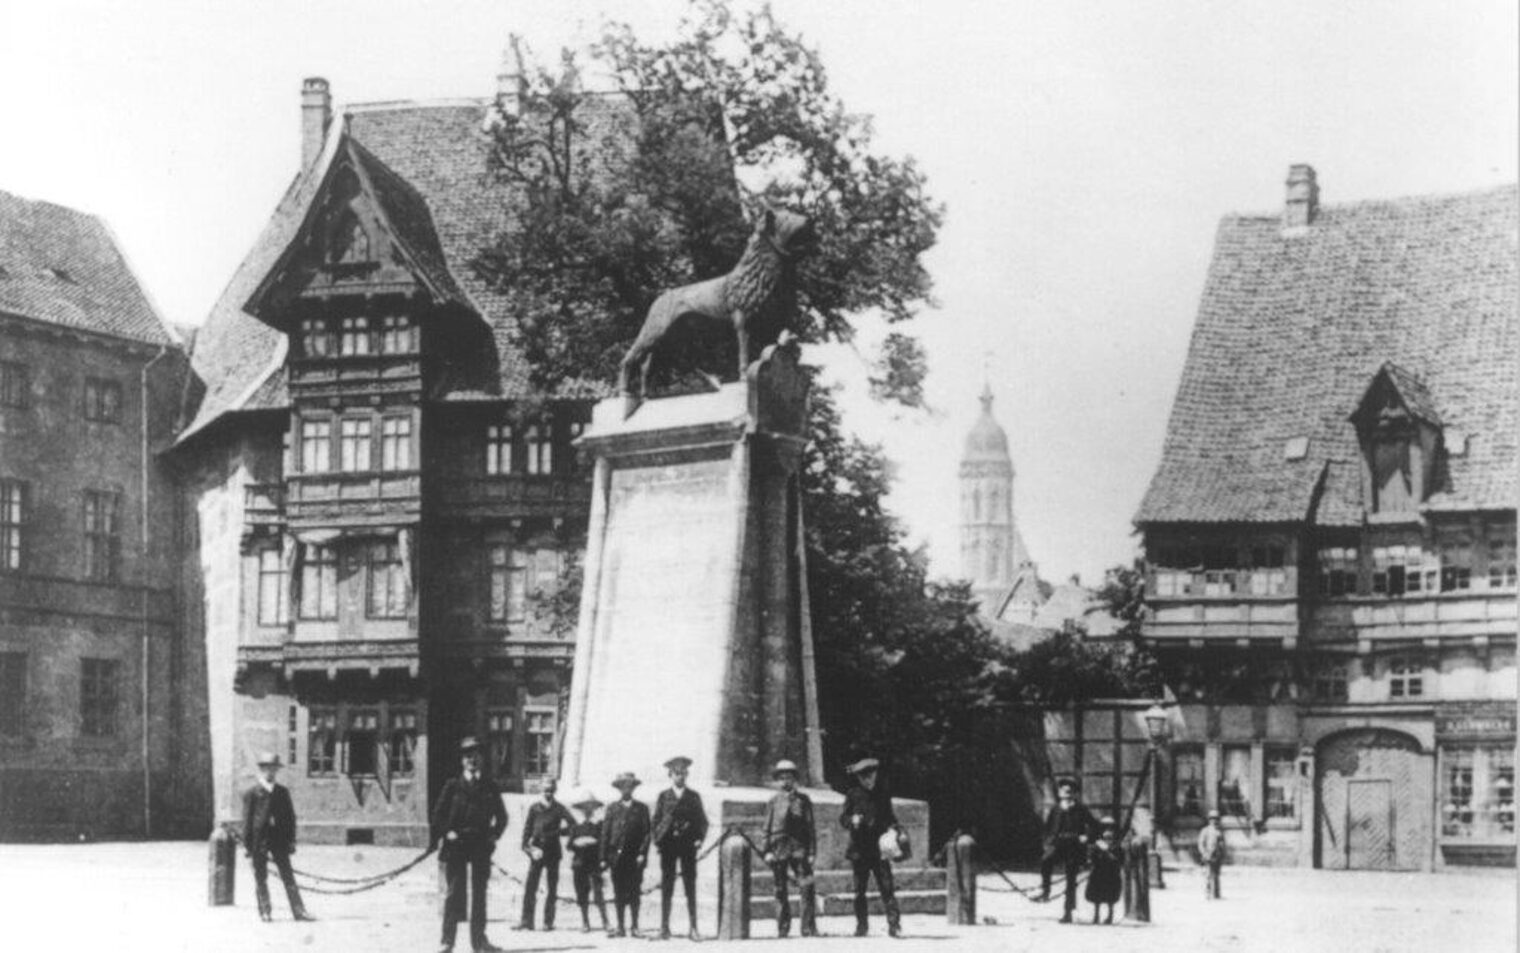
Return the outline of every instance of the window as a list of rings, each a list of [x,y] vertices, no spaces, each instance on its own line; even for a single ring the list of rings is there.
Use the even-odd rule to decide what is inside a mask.
[[[1442,747],[1440,780],[1441,836],[1450,839],[1495,840],[1512,844],[1515,836],[1514,751],[1510,746],[1474,745],[1470,746]]]
[[[554,768],[554,742],[556,726],[556,712],[551,709],[528,709],[524,711],[526,743],[524,773],[528,776],[540,777],[550,775]]]
[[[88,377],[85,381],[84,400],[84,415],[86,419],[101,422],[116,423],[120,421],[122,400],[122,389],[117,381]]]
[[[306,549],[301,571],[301,585],[299,615],[302,620],[335,620],[337,616],[337,555],[334,547],[304,544]]]
[[[369,545],[367,615],[371,618],[406,618],[408,602],[407,582],[397,543],[393,542],[380,542]]]
[[[1315,672],[1313,682],[1313,697],[1316,702],[1333,703],[1345,703],[1348,699],[1348,675],[1346,666],[1338,663],[1324,663]]]
[[[1189,746],[1179,746],[1173,749],[1173,784],[1175,810],[1179,816],[1203,817],[1204,771],[1204,753],[1200,748]]]
[[[24,734],[27,708],[26,692],[27,686],[27,654],[23,652],[2,652],[0,656],[0,737],[16,737]]]
[[[1485,750],[1488,756],[1488,782],[1486,789],[1488,796],[1484,806],[1484,816],[1490,830],[1497,830],[1507,840],[1513,842],[1515,833],[1515,755],[1512,748],[1492,747]]]
[[[1251,749],[1249,745],[1222,745],[1221,775],[1218,786],[1218,809],[1223,817],[1250,818],[1251,807],[1248,794],[1251,790]]]
[[[409,709],[395,709],[389,713],[388,762],[388,773],[393,776],[412,776],[415,772],[414,756],[418,735],[417,713]]]
[[[30,381],[29,366],[13,362],[0,362],[0,407],[24,409],[30,405]]]
[[[365,356],[371,354],[370,320],[366,317],[349,317],[342,320],[340,343],[340,355],[345,356]]]
[[[381,468],[387,471],[408,470],[412,468],[412,444],[411,440],[412,422],[411,418],[406,416],[390,416],[382,419],[381,452]]]
[[[371,470],[373,421],[368,418],[346,418],[340,421],[339,447],[340,453],[340,470],[347,472],[359,472]]]
[[[1297,771],[1297,757],[1295,749],[1285,746],[1266,746],[1265,751],[1265,792],[1264,803],[1266,819],[1293,819],[1296,815]]]
[[[102,659],[84,658],[81,662],[81,730],[83,735],[90,737],[111,737],[118,733],[120,662],[114,659]]]
[[[307,319],[302,321],[302,339],[304,356],[311,358],[327,357],[333,355],[334,345],[333,335],[327,322],[321,319]]]
[[[527,604],[527,560],[524,552],[504,544],[495,544],[490,547],[490,596],[489,617],[492,622],[518,623],[525,619]]]
[[[265,626],[285,625],[288,621],[287,573],[282,552],[276,549],[262,549],[258,555],[258,624]]]
[[[504,475],[513,473],[512,447],[513,443],[513,428],[508,425],[493,425],[487,427],[486,444],[486,473],[492,475]]]
[[[352,776],[376,776],[378,770],[379,713],[369,708],[350,712],[344,748],[345,752],[345,774]]]
[[[1284,548],[1280,545],[1259,545],[1249,548],[1248,574],[1249,594],[1259,596],[1282,595],[1287,590],[1287,576],[1284,559]]]
[[[1392,659],[1389,664],[1389,697],[1394,698],[1407,698],[1423,696],[1423,667],[1419,660],[1405,657]]]
[[[336,771],[337,733],[338,716],[335,708],[311,708],[308,727],[308,742],[307,775],[312,776],[333,775]]]
[[[113,491],[84,491],[85,574],[88,579],[99,581],[115,581],[118,577],[120,557],[120,495]]]
[[[308,420],[300,422],[302,471],[306,473],[323,473],[331,470],[331,422],[327,420]]]
[[[1440,567],[1438,559],[1428,555],[1417,545],[1393,545],[1373,548],[1373,571],[1372,588],[1374,593],[1382,595],[1399,596],[1409,593],[1434,592],[1438,589]]]
[[[1359,553],[1356,547],[1329,547],[1320,549],[1318,555],[1320,574],[1320,595],[1328,597],[1337,597],[1357,594],[1358,564]]]
[[[370,243],[368,235],[360,223],[350,217],[347,223],[348,227],[335,244],[333,261],[344,264],[363,264],[371,261]]]
[[[24,559],[24,537],[26,520],[28,515],[28,484],[17,480],[0,479],[0,572],[21,570]]]
[[[408,317],[403,315],[390,315],[383,319],[381,342],[381,352],[387,354],[408,354],[417,352],[416,335],[417,329]]]
[[[486,726],[486,741],[489,760],[488,769],[497,780],[508,778],[512,773],[512,744],[514,721],[512,711],[505,709],[490,709],[487,713]]]
[[[293,768],[298,762],[298,707],[291,704],[288,708],[287,727],[287,752],[286,763]]]
[[[1379,513],[1412,511],[1418,502],[1414,497],[1410,473],[1410,438],[1403,433],[1378,434],[1373,441],[1371,462],[1373,474],[1376,509]],[[1395,399],[1390,395],[1390,402]]]
[[[1500,535],[1491,535],[1488,540],[1488,573],[1490,588],[1515,588],[1517,584],[1516,540],[1514,527],[1508,527],[1503,530],[1494,529],[1489,532]]]
[[[545,421],[528,426],[526,434],[527,464],[526,469],[529,474],[551,474],[553,461],[552,423]]]
[[[1451,535],[1443,535],[1440,541],[1440,591],[1445,592],[1470,590],[1471,586],[1472,542],[1467,536]]]

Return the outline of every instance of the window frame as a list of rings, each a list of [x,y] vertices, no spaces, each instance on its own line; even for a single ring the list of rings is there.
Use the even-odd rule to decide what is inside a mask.
[[[97,582],[114,583],[120,580],[122,549],[121,521],[122,491],[115,489],[95,488],[83,490],[82,513],[84,541],[84,578]]]
[[[30,487],[27,481],[9,478],[0,478],[0,573],[20,573],[26,571],[28,534],[27,525],[30,512]]]
[[[380,471],[385,472],[408,471],[413,469],[412,436],[412,416],[408,414],[387,414],[381,416],[380,437]]]
[[[522,777],[527,780],[553,776],[558,728],[558,711],[556,707],[527,705],[522,707],[524,746],[522,765]],[[535,730],[534,722],[535,716],[547,719],[548,731]],[[537,743],[544,745],[542,749],[534,748]]]
[[[375,470],[374,437],[375,428],[373,415],[343,415],[338,418],[338,473],[367,473]]]
[[[118,424],[122,422],[123,406],[123,388],[118,380],[93,376],[84,378],[83,405],[83,415],[86,420],[99,423]]]
[[[340,721],[344,726],[341,742],[342,758],[342,775],[352,778],[380,778],[384,772],[381,752],[382,720],[379,708],[374,706],[345,706],[344,718]],[[368,771],[365,764],[355,762],[368,760]]]
[[[554,431],[552,419],[544,419],[530,423],[524,433],[524,440],[526,455],[524,470],[528,475],[547,476],[554,474]]]
[[[337,356],[344,358],[362,358],[374,356],[376,350],[375,343],[372,339],[375,331],[372,319],[366,315],[352,315],[340,319]]]
[[[386,765],[388,776],[394,778],[410,778],[416,775],[416,761],[415,757],[417,742],[420,735],[420,724],[417,709],[409,707],[389,708],[386,714],[384,730],[387,750]]]
[[[118,737],[121,732],[121,680],[122,664],[120,659],[101,657],[80,657],[80,735],[85,738],[108,739]]]
[[[1178,817],[1192,817],[1201,820],[1205,817],[1207,785],[1205,748],[1200,744],[1177,744],[1172,747],[1172,813]],[[1197,788],[1190,799],[1184,799],[1185,783],[1197,784]],[[1185,765],[1196,765],[1196,771],[1190,771],[1185,777],[1182,769]]]
[[[1254,820],[1253,806],[1250,794],[1255,792],[1258,783],[1253,771],[1252,745],[1248,742],[1224,742],[1219,745],[1218,777],[1215,781],[1216,793],[1216,806],[1223,819],[1233,819],[1237,822]],[[1245,775],[1230,775],[1232,754],[1244,756]],[[1227,795],[1227,784],[1233,784],[1233,793]],[[1243,759],[1236,757],[1237,762]]]
[[[1388,698],[1393,699],[1408,699],[1425,697],[1424,687],[1425,667],[1423,660],[1416,656],[1403,655],[1390,658],[1388,662]]]
[[[485,471],[488,476],[508,476],[516,473],[514,462],[514,448],[516,444],[516,429],[511,423],[496,423],[487,425],[485,444]]]
[[[301,563],[301,588],[297,616],[300,621],[321,622],[337,621],[338,615],[338,577],[339,557],[337,546],[301,543],[304,548]],[[314,606],[315,613],[308,613],[308,606]],[[326,597],[330,593],[330,608]]]
[[[0,361],[0,409],[25,410],[31,406],[32,388],[30,364],[14,361]]]
[[[1299,820],[1298,750],[1295,746],[1268,742],[1263,745],[1262,818],[1266,822],[1284,825],[1297,824]],[[1286,798],[1274,798],[1274,788],[1286,793]],[[1274,768],[1286,765],[1285,772],[1275,773]]]
[[[307,732],[308,744],[306,777],[318,778],[335,777],[339,774],[339,720],[342,713],[339,704],[309,707]]]
[[[286,626],[290,620],[290,612],[288,592],[288,572],[283,551],[273,547],[266,547],[259,550],[257,556],[257,596],[256,621],[259,626]],[[272,610],[273,618],[269,617],[266,609]]]
[[[365,614],[367,619],[390,620],[407,618],[409,606],[409,588],[401,555],[399,541],[382,541],[370,542],[365,551],[366,575]]]
[[[493,778],[500,781],[515,774],[515,766],[512,762],[516,747],[515,741],[516,713],[513,707],[496,706],[485,709],[485,735],[488,758],[487,769]]]
[[[29,679],[29,654],[25,651],[6,650],[0,652],[0,738],[15,739],[24,737],[27,732],[27,695]]]
[[[527,550],[510,542],[490,542],[488,546],[487,564],[488,580],[487,618],[492,624],[509,626],[522,624],[527,620],[528,582],[530,575],[530,558]],[[518,610],[514,616],[514,605]]]
[[[327,416],[322,417],[300,418],[298,428],[298,442],[300,451],[301,469],[302,474],[325,474],[333,472],[333,441],[334,435],[333,418]]]

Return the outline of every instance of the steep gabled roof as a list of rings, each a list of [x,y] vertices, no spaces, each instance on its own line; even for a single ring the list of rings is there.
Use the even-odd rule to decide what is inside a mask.
[[[97,217],[44,201],[31,201],[0,190],[0,311],[33,320],[153,345],[171,345],[175,341],[132,272],[108,227]]]
[[[1385,387],[1391,389],[1411,415],[1439,427],[1441,421],[1434,400],[1423,382],[1411,372],[1390,361],[1385,363],[1376,374],[1361,398],[1355,412],[1349,416],[1356,423],[1360,415],[1369,411],[1374,395]]]
[[[1324,206],[1312,226],[1284,234],[1279,216],[1230,216],[1223,219],[1159,466],[1137,514],[1136,522],[1339,522],[1361,512],[1357,436],[1349,416],[1377,374],[1386,372],[1405,398],[1438,421],[1448,434],[1472,435],[1465,452],[1446,460],[1445,484],[1427,503],[1435,509],[1513,508],[1517,494],[1520,346],[1517,322],[1520,276],[1517,272],[1517,188],[1510,186],[1469,193]],[[1309,454],[1295,457],[1283,449],[1294,438],[1308,438]]]

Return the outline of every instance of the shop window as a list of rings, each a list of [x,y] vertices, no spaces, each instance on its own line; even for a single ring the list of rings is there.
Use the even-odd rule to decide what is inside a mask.
[[[340,421],[339,449],[340,453],[340,470],[344,472],[363,472],[372,469],[372,442],[373,420],[367,417],[361,418],[345,418]]]
[[[121,418],[122,400],[122,389],[120,384],[113,380],[86,377],[84,393],[84,416],[87,420],[110,423],[119,423]]]
[[[513,775],[512,761],[514,720],[512,711],[508,709],[491,709],[487,711],[486,724],[486,743],[489,760],[488,769],[499,782]]]
[[[1249,745],[1224,745],[1221,750],[1221,774],[1218,784],[1218,808],[1222,816],[1246,819],[1251,818],[1251,806],[1249,796],[1251,789],[1251,749]]]
[[[308,358],[319,358],[331,356],[334,351],[334,339],[328,323],[321,319],[307,319],[302,321],[302,348],[304,356]]]
[[[0,362],[0,407],[15,409],[24,409],[29,406],[31,390],[29,367],[23,363],[8,362]]]
[[[526,743],[524,774],[531,777],[542,777],[552,775],[554,768],[554,744],[556,729],[556,712],[552,709],[525,709],[524,714]]]
[[[25,551],[24,546],[29,500],[29,485],[23,481],[8,479],[0,479],[0,572],[21,570],[24,566]]]
[[[86,490],[84,494],[83,505],[85,572],[86,578],[97,581],[116,581],[119,575],[121,552],[121,529],[120,520],[121,498],[119,492],[108,490]]]
[[[1445,746],[1441,750],[1440,799],[1441,835],[1447,839],[1498,841],[1513,843],[1515,835],[1514,750],[1508,745]]]
[[[1348,671],[1345,665],[1338,663],[1324,663],[1314,673],[1312,694],[1315,701],[1325,703],[1345,703],[1348,699]]]
[[[1515,528],[1511,526],[1503,530],[1494,529],[1487,542],[1488,550],[1488,576],[1490,588],[1515,589],[1517,584],[1517,568]]]
[[[25,730],[25,714],[27,710],[27,654],[23,652],[9,652],[0,652],[0,737],[17,737],[23,735]]]
[[[1287,746],[1267,746],[1264,753],[1265,776],[1264,815],[1266,819],[1294,819],[1297,814],[1297,750]]]
[[[345,760],[344,773],[352,777],[371,777],[378,775],[379,731],[380,721],[378,711],[362,709],[350,712],[344,746]]]
[[[1204,772],[1204,754],[1202,749],[1194,746],[1178,746],[1173,749],[1173,786],[1175,811],[1179,816],[1202,817],[1204,812],[1203,794],[1205,789]]]
[[[305,557],[301,566],[300,618],[306,620],[335,620],[337,616],[337,554],[334,547],[305,544]]]
[[[513,473],[513,454],[514,432],[510,425],[501,424],[488,426],[486,432],[486,473],[490,475],[507,475]]]
[[[331,471],[331,422],[327,420],[305,420],[300,423],[300,436],[302,473],[323,473]]]
[[[1356,594],[1358,573],[1358,550],[1354,547],[1329,547],[1320,549],[1318,553],[1320,595],[1332,598]]]
[[[367,617],[377,619],[406,618],[408,603],[407,581],[397,542],[378,542],[370,544],[368,552],[368,570]]]
[[[381,452],[381,468],[386,471],[408,470],[412,468],[412,419],[408,416],[389,416],[382,419]]]
[[[369,318],[361,317],[342,318],[339,348],[341,356],[366,356],[372,353],[371,336],[371,326]]]
[[[1389,664],[1389,698],[1409,698],[1423,696],[1423,665],[1420,660],[1407,657],[1399,657],[1391,660]]]
[[[81,662],[81,686],[80,697],[82,734],[89,737],[110,737],[116,735],[119,730],[121,663],[115,659],[83,658]]]
[[[338,713],[336,709],[327,707],[317,708],[313,707],[309,712],[307,772],[308,776],[330,776],[336,773],[336,763],[338,732]]]
[[[415,772],[415,752],[418,736],[418,721],[416,712],[409,709],[396,709],[389,712],[388,768],[390,776],[412,776]]]
[[[282,552],[276,549],[262,549],[258,555],[258,624],[265,626],[285,625],[288,621],[287,573]]]
[[[545,475],[553,472],[553,454],[552,425],[548,420],[528,426],[525,437],[527,455],[526,470],[528,474]]]

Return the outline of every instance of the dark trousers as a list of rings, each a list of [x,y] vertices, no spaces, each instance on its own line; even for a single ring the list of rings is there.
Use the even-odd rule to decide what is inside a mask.
[[[1220,887],[1220,877],[1222,865],[1222,858],[1217,859],[1211,859],[1207,861],[1206,899],[1217,899],[1221,898]]]
[[[268,886],[268,860],[273,860],[285,889],[290,908],[293,916],[306,915],[299,888],[295,881],[288,851],[276,848],[265,848],[251,852],[250,857],[254,876],[257,905],[260,916],[267,919],[273,914]]]
[[[687,903],[690,930],[695,931],[697,927],[696,904],[696,846],[660,851],[661,883],[661,921],[662,929],[668,930],[676,875],[678,863]]]
[[[552,928],[554,924],[557,899],[558,881],[561,855],[545,853],[540,859],[531,861],[525,884],[521,918],[521,924],[531,927],[534,921],[536,901],[541,875],[545,878],[547,883],[543,922],[546,928]]]
[[[619,929],[623,929],[625,908],[631,914],[631,929],[638,930],[643,869],[632,857],[619,862],[611,868],[611,878],[614,895],[614,905]]]
[[[900,915],[896,897],[891,862],[876,856],[875,858],[859,858],[852,860],[855,892],[854,909],[858,931],[865,932],[868,921],[868,905],[866,896],[870,879],[873,873],[885,909],[889,928],[895,931],[900,928]]]
[[[592,862],[583,865],[572,867],[572,878],[576,901],[581,911],[583,923],[589,927],[589,903],[594,902],[600,915],[601,925],[605,929],[608,923],[601,872]]]
[[[1077,879],[1082,867],[1082,854],[1079,843],[1059,842],[1044,854],[1041,861],[1042,890],[1045,895],[1049,894],[1053,872],[1058,867],[1063,870],[1065,888],[1064,899],[1064,910],[1069,912],[1075,909],[1077,901]]]
[[[816,936],[816,898],[813,866],[804,856],[796,855],[771,864],[778,912],[778,936],[788,936],[790,929],[791,916],[788,893],[788,878],[789,872],[796,879],[801,897],[801,932],[803,936]]]
[[[489,851],[466,853],[462,851],[444,860],[446,891],[441,942],[445,946],[453,946],[458,924],[465,918],[466,902],[466,874],[468,870],[470,940],[473,949],[480,949],[486,946],[487,889],[491,870],[491,855]]]

